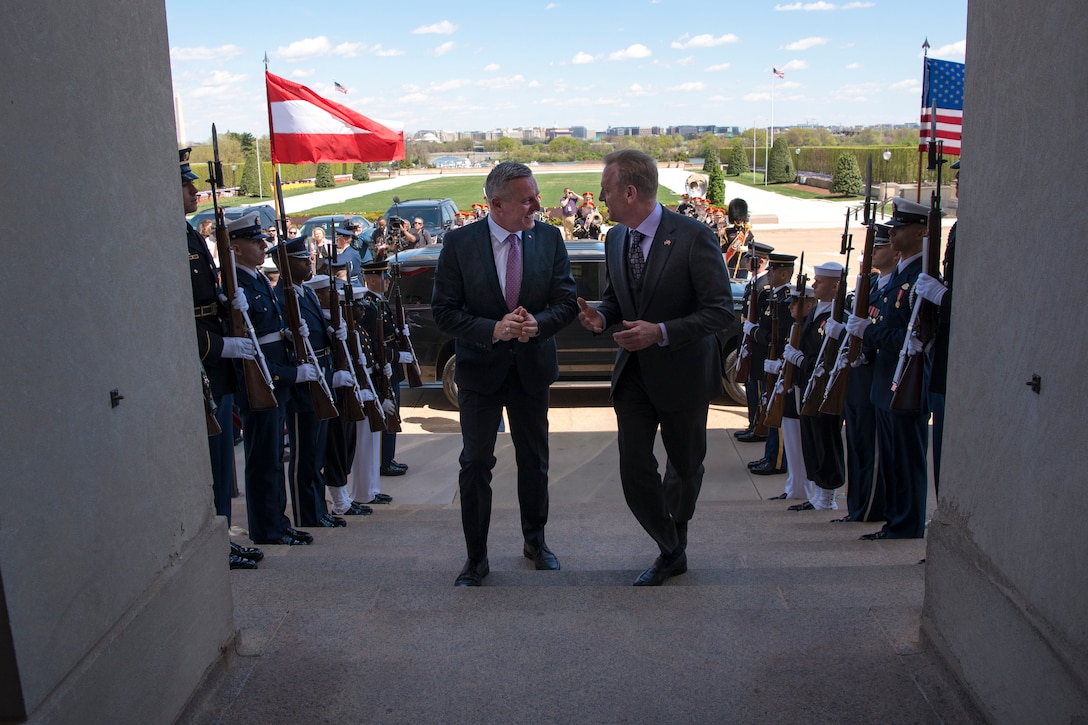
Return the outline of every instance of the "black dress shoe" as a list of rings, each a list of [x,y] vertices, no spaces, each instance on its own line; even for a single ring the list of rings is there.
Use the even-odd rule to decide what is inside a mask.
[[[346,527],[346,520],[338,516],[327,514],[322,514],[319,519],[318,526],[329,528]]]
[[[641,574],[634,582],[633,586],[661,586],[668,578],[687,572],[686,552],[682,552],[670,565],[663,556],[658,556],[650,567]]]
[[[523,550],[524,557],[533,561],[537,570],[560,570],[560,565],[556,556],[548,548],[546,544],[539,547],[533,547],[526,543]]]
[[[373,514],[373,508],[362,503],[353,501],[350,508],[342,515],[347,516],[353,516],[360,515],[364,516]]]
[[[830,523],[835,523],[852,522],[855,520],[850,516],[848,515],[843,517],[831,520]]]
[[[787,496],[786,492],[781,494],[776,496],[771,497],[770,496],[768,500],[787,500]]]
[[[734,438],[739,439],[744,436],[752,435],[753,431],[751,428],[738,430],[733,433]]]
[[[766,441],[767,437],[761,435],[757,435],[753,433],[748,433],[744,435],[739,435],[735,437],[740,442],[762,442]]]
[[[264,558],[264,554],[259,548],[253,547],[244,547],[232,541],[231,540],[230,545],[231,553],[245,559],[249,559],[255,562],[259,562]]]
[[[242,569],[253,570],[258,568],[258,564],[257,561],[239,556],[232,552],[229,555],[229,566],[231,570],[238,569]]]
[[[392,503],[393,499],[389,494],[379,493],[374,496],[372,500],[367,503],[372,504],[387,504]]]
[[[863,535],[859,537],[859,540],[871,541],[874,540],[881,540],[889,538],[888,533],[884,529],[868,534]]]
[[[263,545],[283,545],[287,546],[306,545],[311,543],[301,538],[293,537],[285,533],[271,539],[254,540],[254,542]]]
[[[758,475],[770,475],[783,474],[787,472],[787,469],[783,467],[779,468],[775,467],[766,462],[760,466],[755,467],[751,469],[751,473]]]
[[[292,527],[287,527],[284,533],[287,536],[307,544],[313,543],[313,536],[308,532],[295,529]]]
[[[400,468],[392,466],[382,466],[380,469],[380,476],[398,476],[405,475],[406,471],[406,468]]]
[[[749,470],[765,465],[767,462],[767,458],[762,458],[748,463],[747,462],[747,466]]]
[[[408,465],[400,463],[395,460],[391,460],[388,464],[388,467],[397,468],[407,471],[408,469]]]
[[[815,508],[813,504],[807,501],[801,504],[792,505],[788,507],[788,511],[803,511],[814,510]]]
[[[466,562],[462,570],[455,581],[455,586],[462,587],[479,587],[482,583],[482,579],[489,574],[489,564],[486,558],[480,561],[474,560],[470,558]]]

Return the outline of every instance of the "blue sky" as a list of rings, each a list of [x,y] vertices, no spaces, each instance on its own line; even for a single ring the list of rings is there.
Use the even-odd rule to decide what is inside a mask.
[[[270,71],[301,83],[372,118],[413,132],[420,129],[462,131],[531,126],[585,126],[598,132],[614,125],[710,124],[749,127],[797,123],[862,125],[919,121],[923,41],[928,38],[932,57],[963,62],[966,44],[966,0],[705,3],[662,0],[574,2],[463,3],[422,0],[376,3],[339,0],[224,2],[209,6],[166,0],[174,92],[181,97],[187,140],[205,140],[214,121],[220,130],[268,133],[262,58],[267,51]],[[349,89],[346,95],[333,90],[334,81]],[[784,72],[784,78],[773,80],[772,67]]]

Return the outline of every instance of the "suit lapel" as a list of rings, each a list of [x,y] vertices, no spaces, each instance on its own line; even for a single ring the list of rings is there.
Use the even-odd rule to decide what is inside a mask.
[[[639,313],[641,314],[651,300],[656,291],[663,270],[672,251],[676,227],[664,210],[657,231],[651,245],[645,268],[641,295],[638,301]]]

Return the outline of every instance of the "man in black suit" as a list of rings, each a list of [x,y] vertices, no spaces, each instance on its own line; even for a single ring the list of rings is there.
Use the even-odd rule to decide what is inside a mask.
[[[621,480],[628,507],[659,547],[660,555],[633,583],[637,586],[659,586],[669,577],[686,572],[687,525],[693,514],[703,478],[709,401],[722,393],[720,351],[715,332],[729,326],[733,312],[730,284],[716,235],[706,225],[667,210],[657,202],[658,173],[655,160],[639,151],[623,150],[606,155],[600,195],[616,225],[606,235],[607,284],[600,306],[595,310],[579,297],[579,319],[585,328],[597,334],[614,324],[623,328],[612,336],[620,347],[612,375],[612,399],[617,414]],[[668,457],[663,478],[652,448],[659,427]]]
[[[560,229],[536,221],[539,191],[530,169],[521,163],[502,162],[489,173],[484,188],[491,210],[485,221],[450,231],[446,236],[435,274],[432,310],[439,329],[455,336],[456,374],[463,443],[460,459],[459,488],[468,559],[454,585],[479,587],[488,572],[487,542],[492,500],[491,481],[497,432],[506,406],[518,469],[517,481],[525,555],[541,570],[559,570],[559,562],[544,541],[544,529],[548,515],[547,477],[549,460],[548,429],[549,385],[559,377],[554,335],[577,315],[576,288]]]

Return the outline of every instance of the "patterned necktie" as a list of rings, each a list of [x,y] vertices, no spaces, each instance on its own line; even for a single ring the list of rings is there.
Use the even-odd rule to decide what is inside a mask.
[[[518,236],[510,233],[506,240],[509,245],[506,261],[505,298],[510,311],[514,310],[517,306],[520,293],[522,278],[522,260]]]
[[[640,283],[645,265],[645,262],[641,246],[642,241],[645,235],[636,230],[631,230],[631,239],[628,252],[628,258],[631,276],[636,285]]]

